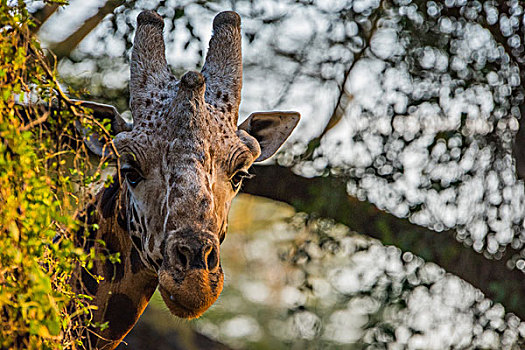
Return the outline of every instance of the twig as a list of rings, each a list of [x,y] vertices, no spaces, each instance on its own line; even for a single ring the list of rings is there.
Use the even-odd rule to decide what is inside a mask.
[[[19,131],[24,132],[22,131],[26,131],[32,128],[45,122],[48,118],[50,114],[49,110],[48,112],[47,110],[44,114],[35,120],[19,128]]]
[[[365,46],[360,51],[355,54],[352,62],[345,72],[340,88],[340,92],[331,116],[320,134],[309,142],[306,151],[299,157],[303,160],[310,160],[315,150],[320,144],[321,138],[341,120],[344,114],[344,109],[340,113],[338,112],[342,107],[345,94],[346,96],[345,87],[350,74],[356,63],[360,60],[366,49],[370,45],[370,41],[377,29],[377,24],[379,16],[376,12],[376,15],[373,19],[373,25],[369,33],[365,39]],[[383,6],[383,0],[378,8],[379,9]],[[353,95],[349,95],[349,100],[353,99]]]

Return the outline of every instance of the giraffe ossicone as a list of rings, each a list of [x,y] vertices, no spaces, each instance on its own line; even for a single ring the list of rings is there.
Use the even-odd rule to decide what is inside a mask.
[[[86,141],[88,148],[102,156],[109,156],[115,148],[119,174],[112,185],[100,190],[92,207],[86,209],[86,221],[98,224],[98,230],[78,235],[86,239],[87,245],[102,253],[119,253],[121,262],[114,264],[107,261],[97,262],[91,272],[82,269],[76,282],[78,290],[94,296],[94,322],[110,322],[104,331],[95,330],[88,339],[89,346],[113,348],[117,345],[137,321],[157,286],[166,305],[174,315],[186,318],[198,317],[216,301],[222,290],[224,276],[220,261],[220,244],[225,238],[230,204],[248,173],[248,169],[255,161],[263,161],[274,154],[296,126],[300,117],[298,112],[255,112],[237,127],[242,81],[242,65],[240,16],[234,12],[222,12],[215,17],[206,60],[201,72],[187,72],[179,81],[172,75],[166,62],[162,18],[153,11],[143,11],[138,17],[131,62],[130,101],[133,123],[127,123],[112,106],[81,101],[98,115],[112,118],[113,147],[103,147],[95,135]],[[93,280],[92,274],[105,277],[100,283]]]

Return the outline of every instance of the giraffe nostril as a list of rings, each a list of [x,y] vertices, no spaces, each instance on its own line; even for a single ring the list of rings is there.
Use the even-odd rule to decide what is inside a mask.
[[[214,245],[210,245],[204,248],[204,254],[208,272],[209,271],[211,271],[215,270],[218,264],[218,257],[217,250]]]
[[[177,258],[182,266],[187,268],[188,264],[191,260],[191,254],[192,256],[191,249],[187,246],[183,245],[181,246],[177,246],[175,250]]]

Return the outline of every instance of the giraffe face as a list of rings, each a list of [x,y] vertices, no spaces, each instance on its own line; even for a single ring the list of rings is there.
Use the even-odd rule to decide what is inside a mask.
[[[222,113],[211,106],[195,112],[189,121],[185,113],[171,115],[170,110],[147,122],[139,122],[132,131],[119,134],[114,141],[120,156],[120,173],[123,184],[123,196],[126,228],[140,253],[142,262],[159,275],[159,289],[166,304],[175,315],[182,317],[197,317],[217,299],[223,287],[223,273],[220,263],[220,245],[226,234],[228,213],[231,201],[238,191],[244,178],[248,173],[248,169],[260,154],[260,148],[256,139],[241,131],[235,130]]]
[[[238,191],[244,178],[249,177],[248,168],[256,161],[262,161],[273,155],[290,134],[300,118],[297,112],[269,112],[253,113],[241,125],[237,126],[242,76],[240,18],[235,12],[223,12],[216,16],[213,23],[213,34],[202,73],[188,72],[179,81],[171,75],[164,56],[163,19],[153,11],[144,11],[139,15],[131,61],[130,104],[134,122],[130,125],[121,120],[113,108],[103,108],[105,115],[113,110],[114,145],[118,153],[120,196],[119,224],[128,232],[144,266],[158,275],[160,293],[171,312],[179,317],[190,318],[198,317],[215,302],[222,290],[224,277],[220,262],[220,245],[226,234],[228,213],[231,201]],[[87,144],[94,152],[104,155],[103,148],[97,146],[95,140],[89,139]]]

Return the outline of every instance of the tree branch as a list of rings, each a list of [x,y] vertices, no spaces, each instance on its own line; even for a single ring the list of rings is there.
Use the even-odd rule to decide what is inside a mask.
[[[59,8],[60,4],[56,3],[47,3],[44,7],[34,13],[33,16],[36,25],[32,29],[33,32],[37,32],[45,21]]]
[[[70,55],[70,54],[87,35],[99,24],[106,15],[112,13],[116,8],[124,3],[124,0],[109,0],[100,8],[96,14],[86,20],[77,30],[64,40],[58,43],[54,44],[51,48],[55,55],[57,60]]]
[[[309,213],[315,213],[323,217],[330,218],[346,225],[353,230],[380,240],[383,244],[396,246],[403,251],[409,251],[421,257],[427,261],[436,263],[448,272],[456,275],[480,290],[489,298],[504,305],[507,311],[515,313],[520,319],[525,319],[525,303],[519,301],[525,299],[525,274],[516,269],[511,270],[505,265],[512,253],[509,249],[500,260],[490,260],[456,240],[454,231],[437,232],[411,223],[406,219],[402,219],[381,211],[368,202],[363,202],[347,195],[345,182],[341,179],[329,177],[306,178],[295,174],[288,168],[275,165],[252,167],[256,176],[243,186],[244,193],[260,196],[290,204],[297,210]]]

